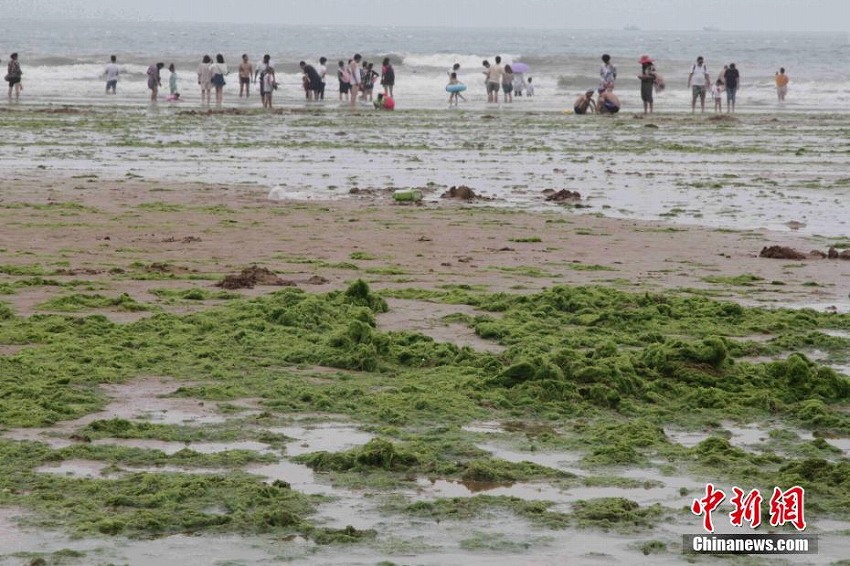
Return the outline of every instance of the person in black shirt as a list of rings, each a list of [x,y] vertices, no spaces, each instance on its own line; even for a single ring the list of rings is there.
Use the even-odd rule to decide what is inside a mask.
[[[305,88],[308,100],[318,100],[322,89],[322,81],[320,76],[316,69],[311,65],[306,64],[303,60],[299,64],[299,65],[306,78],[305,83]]]
[[[740,81],[740,76],[735,64],[731,63],[726,71],[724,75],[727,101],[727,112],[735,112],[736,93],[739,87]]]

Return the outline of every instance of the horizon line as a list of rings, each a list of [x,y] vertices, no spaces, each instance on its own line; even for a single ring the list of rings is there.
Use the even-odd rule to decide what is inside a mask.
[[[627,29],[631,26],[618,26],[594,28],[553,26],[545,25],[525,25],[521,26],[497,24],[476,26],[463,25],[379,24],[358,23],[354,24],[322,23],[277,23],[242,21],[198,20],[175,19],[169,20],[158,20],[154,18],[133,19],[124,17],[65,16],[55,15],[36,17],[8,17],[5,21],[71,22],[108,22],[158,24],[199,24],[244,25],[267,27],[300,27],[305,26],[335,28],[374,28],[407,29],[459,29],[468,30],[491,29],[528,29],[558,31],[619,31],[627,33],[689,32],[722,33],[782,33],[805,34],[846,34],[850,37],[850,30],[830,30],[772,29],[719,28],[715,26],[705,26],[701,28],[654,29],[648,28]]]

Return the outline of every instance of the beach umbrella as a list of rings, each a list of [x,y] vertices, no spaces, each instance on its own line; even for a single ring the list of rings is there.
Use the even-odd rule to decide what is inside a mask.
[[[514,73],[526,73],[530,71],[530,67],[526,64],[521,62],[515,62],[510,65]]]

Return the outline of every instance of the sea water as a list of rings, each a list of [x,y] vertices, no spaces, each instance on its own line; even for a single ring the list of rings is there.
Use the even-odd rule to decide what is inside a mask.
[[[337,63],[359,53],[379,71],[383,57],[390,57],[396,72],[395,95],[399,108],[446,108],[448,97],[444,90],[450,66],[460,62],[460,79],[470,87],[465,94],[468,107],[483,107],[486,103],[482,61],[501,55],[504,62],[522,61],[530,66],[536,97],[517,99],[523,108],[539,110],[567,110],[580,92],[598,86],[601,54],[610,53],[618,70],[617,91],[626,110],[641,110],[637,60],[645,53],[653,57],[669,88],[656,96],[656,111],[690,111],[690,95],[686,79],[697,56],[704,56],[713,80],[725,64],[734,62],[741,73],[738,111],[850,111],[850,70],[839,62],[850,60],[850,42],[846,33],[813,33],[607,30],[366,27],[134,22],[86,20],[17,20],[4,18],[0,23],[3,65],[12,51],[19,52],[24,75],[24,104],[143,104],[147,101],[146,68],[156,62],[176,64],[180,89],[189,105],[198,101],[197,68],[204,54],[223,54],[231,69],[224,104],[237,106],[238,79],[234,71],[244,52],[256,63],[266,53],[271,54],[281,88],[275,95],[277,104],[305,104],[298,64],[301,59],[316,65],[320,56],[328,58],[327,106],[338,100]],[[103,69],[111,54],[117,55],[122,71],[117,97],[105,97]],[[774,75],[783,66],[791,79],[787,101],[780,105],[775,94]],[[162,69],[163,84],[167,90],[168,70]]]

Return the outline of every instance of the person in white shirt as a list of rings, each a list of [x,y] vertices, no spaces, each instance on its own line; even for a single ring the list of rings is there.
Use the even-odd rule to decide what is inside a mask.
[[[349,62],[349,70],[351,83],[350,98],[351,107],[357,105],[357,99],[361,83],[362,74],[361,73],[360,64],[362,60],[362,56],[358,52]]]
[[[326,84],[327,64],[326,66],[327,60],[324,56],[319,59],[319,64],[316,69],[317,73],[318,73],[321,80],[319,86],[319,90],[316,94],[319,99],[324,100],[325,88]]]
[[[210,102],[212,86],[211,82],[212,78],[212,73],[211,66],[212,60],[209,55],[205,55],[197,70],[198,81],[201,91],[201,105],[209,106]]]
[[[106,94],[116,94],[116,90],[120,69],[117,63],[117,59],[115,55],[110,56],[110,63],[107,64],[105,68],[106,82]]]
[[[528,97],[533,97],[534,95],[534,87],[532,83],[532,77],[528,77],[528,79],[526,87],[526,92]]]
[[[701,101],[701,111],[705,112],[705,101],[707,88],[710,88],[710,78],[703,57],[699,56],[695,65],[693,65],[688,80],[688,85],[692,90],[692,113],[695,113],[696,101],[699,97]]]

